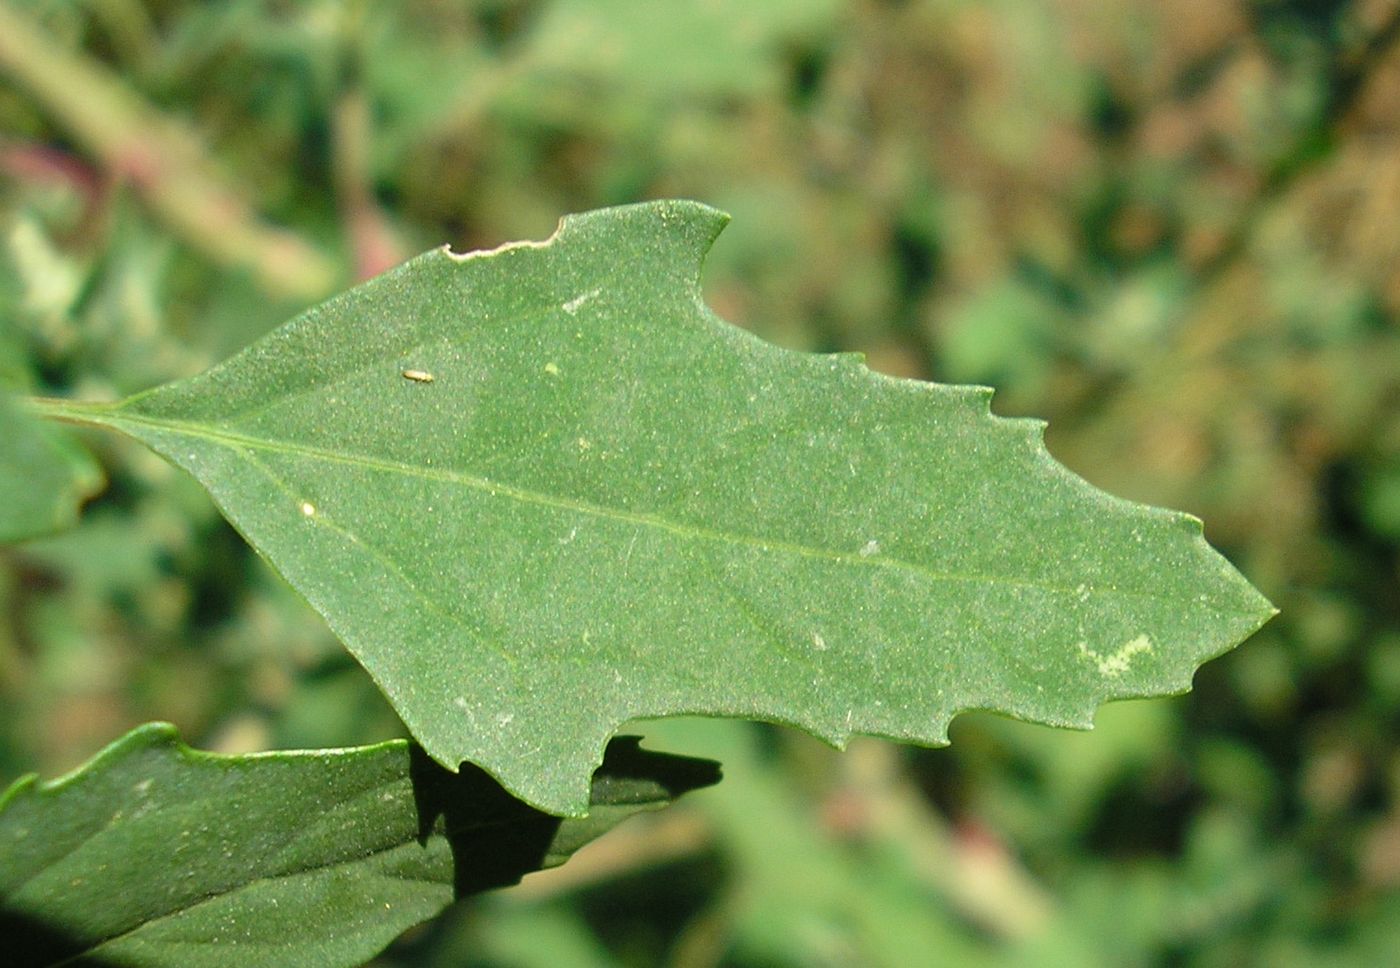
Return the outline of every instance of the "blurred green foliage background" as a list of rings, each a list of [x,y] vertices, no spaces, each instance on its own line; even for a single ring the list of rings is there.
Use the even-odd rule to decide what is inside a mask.
[[[671,721],[645,727],[653,746],[722,759],[727,781],[655,817],[634,821],[560,869],[458,907],[389,948],[379,966],[1380,965],[1400,952],[1400,102],[1400,5],[1390,0],[365,0],[0,0],[0,379],[34,392],[106,399],[199,371],[317,299],[434,244],[468,248],[548,235],[561,213],[667,195],[702,199],[734,214],[706,269],[706,297],[720,314],[788,347],[860,350],[887,373],[996,386],[999,413],[1048,417],[1051,452],[1109,491],[1203,516],[1209,536],[1283,611],[1259,636],[1201,671],[1188,697],[1105,707],[1093,734],[1069,734],[970,713],[955,722],[950,749],[917,751],[866,740],[839,755],[793,732],[746,724]],[[192,743],[228,751],[362,743],[403,729],[314,613],[244,545],[195,484],[133,443],[92,435],[110,483],[72,532],[0,552],[0,783],[33,769],[54,776],[140,721],[173,720]]]

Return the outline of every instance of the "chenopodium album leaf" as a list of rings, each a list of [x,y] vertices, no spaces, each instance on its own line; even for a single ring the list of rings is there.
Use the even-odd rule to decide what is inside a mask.
[[[435,250],[306,312],[211,371],[110,405],[62,405],[60,414],[109,425],[140,439],[198,477],[233,524],[321,613],[382,688],[418,740],[443,765],[473,760],[532,805],[567,815],[586,810],[589,777],[614,729],[631,718],[691,714],[749,717],[798,726],[838,746],[856,732],[940,745],[956,712],[984,708],[1043,723],[1086,727],[1101,701],[1185,691],[1198,664],[1232,647],[1268,619],[1274,610],[1204,539],[1197,518],[1113,499],[1057,464],[1043,447],[1041,422],[992,416],[987,388],[943,386],[873,374],[857,356],[804,354],[773,347],[714,316],[700,298],[699,267],[727,217],[699,203],[663,201],[566,217],[553,237],[465,255]]]

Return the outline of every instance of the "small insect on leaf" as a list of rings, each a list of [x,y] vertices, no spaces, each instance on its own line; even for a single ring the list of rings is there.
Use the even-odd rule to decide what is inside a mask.
[[[431,383],[435,380],[434,375],[426,371],[414,369],[406,369],[402,371],[402,376],[409,381],[421,383]]]

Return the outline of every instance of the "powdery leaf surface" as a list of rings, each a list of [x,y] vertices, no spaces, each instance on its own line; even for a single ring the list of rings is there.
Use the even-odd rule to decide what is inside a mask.
[[[689,713],[749,717],[799,726],[838,746],[857,731],[937,746],[958,710],[988,709],[1043,723],[1086,728],[1101,701],[1186,691],[1196,666],[1242,641],[1274,610],[1203,538],[1198,519],[1111,498],[1054,462],[1043,446],[1041,422],[993,417],[989,390],[892,379],[867,371],[859,357],[811,355],[777,349],[715,317],[700,299],[699,266],[727,217],[696,202],[655,202],[566,218],[552,239],[463,256],[435,250],[309,311],[207,373],[107,406],[67,405],[66,415],[123,429],[187,469],[207,487],[226,515],[321,613],[377,681],[423,746],[443,764],[475,761],[532,804],[567,815],[586,809],[589,776],[612,732],[627,719]]]

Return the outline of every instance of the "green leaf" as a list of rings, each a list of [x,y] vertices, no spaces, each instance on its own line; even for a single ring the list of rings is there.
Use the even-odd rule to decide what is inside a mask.
[[[592,783],[591,812],[584,820],[561,820],[520,803],[478,769],[449,773],[403,739],[358,749],[221,756],[191,750],[180,742],[172,725],[152,724],[133,730],[72,775],[48,784],[22,778],[0,800],[0,923],[7,966],[26,968],[70,961],[147,967],[361,965],[403,930],[436,914],[455,898],[515,882],[529,872],[564,862],[573,852],[635,812],[661,807],[680,794],[718,779],[714,763],[643,751],[632,736],[614,741]]]
[[[67,435],[55,428],[42,424],[20,408],[8,394],[0,389],[0,543],[15,542],[63,530],[76,522],[81,503],[100,489],[104,480],[101,470],[89,454]]]
[[[759,4],[728,0],[634,3],[627,0],[555,0],[544,7],[530,31],[521,58],[542,80],[561,76],[586,80],[593,98],[609,90],[637,100],[671,101],[686,98],[757,96],[778,89],[782,80],[782,55],[807,38],[824,35],[836,19],[840,6],[830,0],[768,0]]]
[[[1186,691],[1197,664],[1230,648],[1269,618],[1273,608],[1203,541],[1198,519],[1110,498],[1055,463],[1043,447],[1041,422],[991,416],[989,389],[939,386],[875,375],[856,358],[781,351],[718,319],[701,302],[699,264],[727,217],[696,202],[658,202],[569,217],[547,243],[521,243],[463,257],[436,250],[309,311],[209,372],[111,405],[65,405],[54,412],[119,428],[153,447],[201,479],[230,520],[317,608],[374,677],[422,745],[441,763],[477,762],[525,800],[556,813],[584,810],[588,777],[612,731],[628,719],[690,713],[749,717],[797,725],[839,746],[855,731],[938,745],[957,711],[982,707],[1045,723],[1086,728],[1102,700]]]

